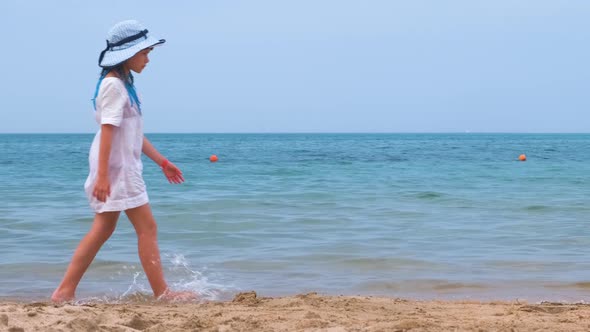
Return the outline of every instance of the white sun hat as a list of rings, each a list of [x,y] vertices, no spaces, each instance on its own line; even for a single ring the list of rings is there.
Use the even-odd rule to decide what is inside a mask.
[[[107,47],[101,53],[99,59],[99,66],[105,68],[113,67],[122,63],[132,57],[141,50],[164,43],[166,39],[157,39],[148,35],[148,30],[141,24],[137,21],[133,20],[128,20],[117,23],[109,32],[107,38]]]

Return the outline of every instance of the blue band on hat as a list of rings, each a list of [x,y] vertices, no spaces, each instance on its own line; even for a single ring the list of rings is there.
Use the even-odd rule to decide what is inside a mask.
[[[100,65],[105,54],[108,50],[113,50],[114,47],[120,46],[125,44],[136,40],[143,37],[147,40],[147,35],[148,31],[149,30],[145,29],[144,30],[134,35],[125,38],[117,42],[113,43],[111,43],[107,40],[106,39],[107,45],[107,46],[101,53],[99,57],[98,63],[100,67]]]
[[[113,47],[120,46],[127,43],[138,39],[144,36],[147,40],[147,36],[148,30],[146,29],[135,35],[127,37],[115,43],[110,43],[107,39],[107,47],[112,49]]]

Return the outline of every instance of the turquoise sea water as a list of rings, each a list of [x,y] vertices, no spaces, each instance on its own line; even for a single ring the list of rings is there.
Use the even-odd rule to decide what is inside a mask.
[[[154,163],[144,159],[146,183],[159,228],[159,239],[167,278],[176,288],[198,290],[206,299],[225,299],[242,290],[255,290],[263,296],[279,296],[311,291],[327,294],[354,294],[447,299],[521,299],[577,302],[590,300],[590,134],[561,134],[147,134],[156,147],[183,170],[187,183],[170,186]],[[27,300],[46,300],[61,278],[75,246],[88,229],[93,218],[82,189],[88,170],[87,157],[93,134],[48,135],[0,135],[0,298]],[[78,298],[113,300],[150,292],[138,260],[135,234],[127,219],[122,217],[113,237],[107,242],[79,286]],[[516,162],[519,154],[526,153],[529,161]],[[217,163],[209,163],[211,153],[220,156]]]

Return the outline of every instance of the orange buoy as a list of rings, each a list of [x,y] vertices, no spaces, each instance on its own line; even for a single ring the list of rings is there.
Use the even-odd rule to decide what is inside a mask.
[[[211,163],[212,162],[216,162],[218,161],[218,157],[215,155],[211,155],[209,159]]]
[[[525,154],[521,154],[518,159],[520,160],[518,161],[526,161],[527,159],[526,155]]]

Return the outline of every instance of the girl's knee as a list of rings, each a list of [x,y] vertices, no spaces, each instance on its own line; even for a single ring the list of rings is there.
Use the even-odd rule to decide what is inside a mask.
[[[111,233],[116,229],[117,222],[103,222],[102,225],[104,227],[105,231],[107,231]]]
[[[95,241],[102,244],[108,240],[113,233],[114,231],[114,227],[106,227],[102,226],[94,225],[90,231],[88,232],[87,236],[89,236]]]
[[[118,218],[119,214],[118,212],[112,213],[114,212],[106,212],[108,213],[97,214],[94,220],[93,228],[102,234],[106,234],[110,237],[116,228]]]
[[[140,222],[140,225],[136,225],[135,229],[138,237],[156,237],[157,235],[157,226],[156,221],[150,218],[150,219],[145,220]]]
[[[104,240],[105,242],[112,235],[116,228],[116,223],[109,223],[101,222],[96,225],[95,230]]]

